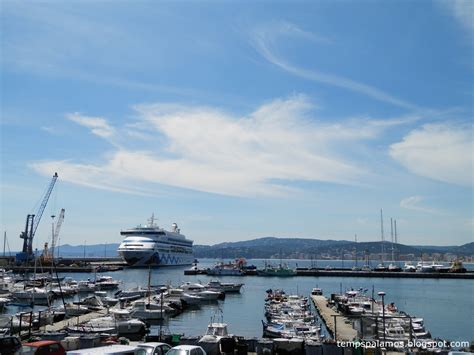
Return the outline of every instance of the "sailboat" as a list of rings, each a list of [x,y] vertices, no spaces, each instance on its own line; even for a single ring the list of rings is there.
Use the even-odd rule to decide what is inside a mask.
[[[134,301],[132,304],[132,307],[130,311],[130,315],[141,320],[160,320],[164,319],[165,313],[166,311],[163,307],[163,303],[158,304],[151,301],[151,265],[149,266],[148,281],[148,286],[147,301],[141,300]]]
[[[382,243],[381,244],[381,263],[374,268],[374,271],[387,271],[388,269],[386,265],[385,267],[384,260],[385,252],[385,248],[384,241],[385,243],[384,236],[383,217],[383,213],[382,208],[380,212],[381,224],[381,239]]]
[[[388,267],[388,270],[392,272],[398,272],[402,271],[402,268],[398,265],[395,263],[394,250],[394,225],[392,217],[391,220],[391,258],[392,258],[391,262]],[[395,222],[395,228],[396,228],[396,220]],[[396,229],[395,229],[395,233],[396,233]]]

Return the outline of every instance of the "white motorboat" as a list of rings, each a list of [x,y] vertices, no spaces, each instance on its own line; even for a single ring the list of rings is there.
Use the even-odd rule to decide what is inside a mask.
[[[134,301],[132,305],[130,312],[131,317],[137,318],[141,320],[160,320],[165,318],[165,310],[157,307],[151,307],[151,304],[148,304],[144,301]],[[161,305],[156,305],[159,306]]]
[[[139,335],[143,335],[146,330],[146,326],[144,322],[138,319],[131,318],[130,312],[123,310],[112,310],[110,316],[92,319],[84,325],[94,328],[108,329],[112,328],[118,335],[122,336]]]
[[[104,276],[104,275],[98,277],[95,282],[95,289],[98,290],[110,290],[115,289],[119,287],[120,283],[119,281],[115,280],[110,276]]]
[[[219,292],[230,293],[236,293],[240,292],[241,287],[245,284],[241,283],[225,283],[221,282],[218,280],[211,280],[206,286],[207,289]]]
[[[180,297],[180,300],[188,305],[198,305],[204,301],[203,297],[199,296],[195,294],[191,294],[185,293],[183,292]]]
[[[224,293],[210,290],[207,290],[206,287],[201,284],[186,282],[185,284],[181,285],[181,289],[190,294],[196,295],[207,301],[215,301],[223,295],[224,295]]]
[[[71,303],[67,303],[64,308],[66,316],[67,317],[71,317],[83,315],[90,312],[89,308],[86,306],[78,304]]]
[[[115,293],[115,296],[120,298],[121,299],[125,299],[142,298],[146,296],[150,293],[153,294],[151,295],[156,294],[156,290],[140,287],[136,287],[128,290],[121,290]]]
[[[95,287],[94,283],[89,280],[81,280],[83,281],[79,281],[77,285],[78,285],[78,292],[81,293],[92,293],[95,291]]]
[[[33,288],[28,288],[23,290],[19,290],[12,292],[12,297],[22,302],[26,302],[34,304],[45,305],[49,304],[52,297],[52,292],[48,291],[43,288],[31,287]]]

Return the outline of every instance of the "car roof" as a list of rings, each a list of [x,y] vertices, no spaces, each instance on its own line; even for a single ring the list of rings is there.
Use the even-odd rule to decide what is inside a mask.
[[[189,350],[197,348],[201,348],[200,346],[190,345],[178,345],[180,346],[176,346],[171,349],[174,349]]]
[[[58,341],[48,340],[41,340],[43,341],[39,341],[33,342],[25,343],[22,345],[29,346],[38,347],[53,344],[59,344],[59,342]]]
[[[103,346],[94,348],[90,348],[77,350],[68,351],[68,354],[112,354],[115,352],[119,353],[122,352],[128,351],[132,351],[136,350],[136,347],[127,345],[113,344],[115,345]]]
[[[159,342],[146,342],[144,343],[140,343],[136,345],[139,346],[155,346],[153,347],[164,345],[170,346],[170,345],[165,343]]]

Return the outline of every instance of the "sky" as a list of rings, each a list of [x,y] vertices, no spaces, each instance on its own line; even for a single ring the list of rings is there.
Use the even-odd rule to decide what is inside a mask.
[[[58,215],[61,208],[66,210],[60,237],[60,244],[120,243],[120,230],[142,224],[154,213],[159,225],[168,229],[176,221],[185,235],[201,245],[271,236],[347,240],[372,241],[381,239],[380,212],[383,208],[384,238],[391,238],[390,218],[396,219],[400,244],[455,245],[474,242],[473,193],[473,77],[474,2],[467,1],[157,1],[7,1],[1,1],[1,230],[7,234],[8,249],[19,250],[23,242],[19,237],[28,213],[35,213],[54,172],[60,175],[35,237],[35,247],[40,248],[51,235],[51,215]]]

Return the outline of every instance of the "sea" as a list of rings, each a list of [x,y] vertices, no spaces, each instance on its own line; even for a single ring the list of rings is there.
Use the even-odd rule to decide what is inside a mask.
[[[376,300],[378,291],[385,291],[385,303],[394,302],[399,309],[413,316],[424,318],[425,326],[435,338],[454,341],[474,341],[474,280],[456,279],[434,279],[335,277],[317,277],[310,276],[278,278],[274,277],[240,276],[213,277],[205,275],[184,275],[184,270],[190,266],[160,267],[151,269],[151,284],[178,286],[187,281],[205,284],[212,279],[218,279],[222,282],[233,282],[244,283],[240,294],[227,294],[225,300],[214,304],[207,304],[195,309],[190,309],[162,324],[160,329],[174,334],[183,334],[187,336],[198,336],[204,334],[211,318],[222,315],[224,322],[228,323],[229,333],[246,337],[261,337],[264,317],[264,301],[267,289],[282,289],[291,294],[310,295],[312,288],[317,287],[321,288],[325,296],[351,289],[366,289],[369,296],[374,292]],[[136,269],[131,268],[105,274],[123,282],[121,288],[126,289],[148,285],[148,269]],[[282,260],[290,267],[352,267],[355,261],[317,260]],[[67,276],[78,280],[94,278],[95,274],[69,273],[59,276]],[[212,259],[200,259],[198,266],[201,268],[212,267],[217,261]],[[246,262],[262,268],[266,260],[251,259]],[[151,327],[151,332],[157,334],[159,325]],[[280,260],[272,260],[273,264],[278,264]],[[474,265],[464,265],[470,270]]]

